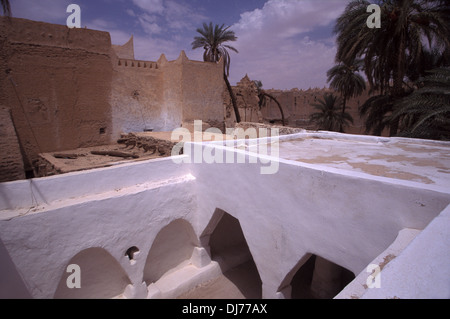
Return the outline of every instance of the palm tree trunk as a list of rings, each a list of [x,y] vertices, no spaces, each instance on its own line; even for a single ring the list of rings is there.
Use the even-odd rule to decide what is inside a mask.
[[[12,16],[11,15],[11,7],[9,1],[10,0],[1,0],[0,2],[3,12],[4,15],[8,17]]]
[[[231,86],[225,73],[224,74],[224,78],[228,91],[230,95],[234,111],[235,112],[236,122],[239,123],[241,122],[241,118],[239,112],[238,106],[237,105],[236,98],[233,91]]]
[[[345,95],[343,97],[342,113],[342,115],[343,119],[344,117],[344,116],[346,109],[346,101],[347,99]],[[340,133],[344,133],[343,126],[342,122],[339,129]]]
[[[399,43],[399,46],[397,58],[397,68],[394,69],[393,76],[393,92],[394,100],[399,99],[403,94],[403,80],[405,73],[404,67],[405,55],[405,42],[406,40],[403,32],[402,32]],[[394,136],[397,135],[399,126],[399,120],[398,118],[390,123],[390,136]]]
[[[263,94],[272,100],[276,103],[281,113],[282,119],[282,125],[285,126],[285,117],[284,112],[280,104],[276,98],[269,94],[265,92]]]

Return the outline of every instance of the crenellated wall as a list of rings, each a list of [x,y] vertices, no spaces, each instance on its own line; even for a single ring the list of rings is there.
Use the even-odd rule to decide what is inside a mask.
[[[171,131],[182,126],[188,126],[196,120],[201,120],[206,123],[210,123],[216,127],[222,128],[224,119],[222,100],[223,81],[222,72],[222,63],[208,63],[189,60],[183,50],[177,60],[169,62],[163,53],[157,62],[118,58],[114,58],[114,70],[111,99],[113,114],[113,136],[118,137],[120,133],[139,132],[146,130],[159,131]]]
[[[125,59],[119,58],[117,64],[118,66],[135,68],[141,68],[150,70],[154,69],[158,69],[158,67],[157,62],[139,60],[131,59]]]
[[[110,103],[111,103],[113,124],[112,132],[113,138],[118,138],[122,132],[126,133],[133,132],[141,132],[147,129],[152,129],[157,132],[165,127],[158,122],[163,109],[163,87],[162,80],[163,76],[162,71],[158,66],[157,62],[132,60],[128,59],[115,58],[113,65],[113,76]]]

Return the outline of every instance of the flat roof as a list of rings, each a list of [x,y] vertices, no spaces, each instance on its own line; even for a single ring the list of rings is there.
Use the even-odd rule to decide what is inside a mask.
[[[434,185],[444,187],[450,191],[450,142],[445,142],[425,140],[396,138],[383,138],[337,134],[307,134],[302,133],[294,135],[297,138],[280,139],[279,150],[280,158],[306,163],[314,164],[352,171],[357,171],[373,175]]]

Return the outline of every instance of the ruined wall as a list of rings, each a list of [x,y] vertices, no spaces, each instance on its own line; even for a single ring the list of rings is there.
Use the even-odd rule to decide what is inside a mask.
[[[314,108],[311,104],[317,103],[318,100],[326,93],[332,93],[333,91],[326,89],[311,89],[304,91],[295,89],[290,91],[272,90],[267,91],[278,100],[282,107],[286,118],[290,126],[299,126],[308,129],[313,129],[315,125],[310,125],[309,120],[309,115],[315,112]],[[269,121],[277,121],[281,119],[280,112],[277,106],[274,102],[269,100],[266,105],[262,110],[265,119]]]
[[[309,116],[316,111],[312,105],[319,102],[317,101],[323,98],[323,95],[332,93],[340,97],[340,94],[331,89],[327,88],[320,89],[316,88],[315,89],[301,90],[297,89],[287,90],[279,90],[273,89],[265,91],[277,99],[283,110],[287,126],[312,130],[316,129],[315,125],[309,122]],[[247,75],[232,88],[235,94],[242,122],[269,123],[281,125],[282,121],[281,113],[276,103],[267,97],[266,102],[259,110],[258,101],[258,92],[252,80]],[[369,97],[368,90],[358,97],[350,99],[346,104],[346,109],[354,119],[354,124],[345,128],[345,133],[358,134],[365,134],[364,119],[361,119],[358,109]],[[226,123],[227,127],[234,127],[235,121],[235,117],[234,112],[228,92],[225,87],[223,95],[224,106],[226,117]]]
[[[256,86],[246,74],[237,85],[232,88],[236,98],[236,102],[238,107],[242,122],[248,122],[263,123],[263,115],[259,107],[258,91]],[[225,112],[226,114],[226,127],[233,127],[236,120],[235,113],[232,104],[230,95],[225,85],[225,90],[223,94]]]
[[[2,77],[0,103],[10,108],[19,139],[24,151],[27,168],[38,153],[72,149],[103,144],[110,142],[111,118],[109,102],[112,72],[110,53],[112,48],[109,33],[83,29],[70,29],[64,26],[13,18],[9,21],[0,17],[0,32]]]
[[[294,89],[286,91],[278,90],[267,90],[267,92],[273,95],[280,103],[284,111],[289,126],[305,128],[306,129],[317,129],[309,121],[309,116],[316,111],[312,105],[319,102],[318,100],[323,99],[323,95],[327,93],[332,93],[339,97],[340,94],[328,88],[319,89],[314,89],[302,90]],[[361,96],[348,100],[346,104],[346,111],[353,117],[354,123],[344,129],[346,133],[357,134],[364,134],[365,131],[364,120],[360,117],[358,109],[369,97],[367,90]],[[261,109],[265,120],[279,122],[281,117],[278,107],[274,102],[269,100],[267,105]]]
[[[24,166],[20,149],[14,126],[11,118],[11,114],[9,109],[0,106],[0,178],[0,182],[6,182],[25,178]]]

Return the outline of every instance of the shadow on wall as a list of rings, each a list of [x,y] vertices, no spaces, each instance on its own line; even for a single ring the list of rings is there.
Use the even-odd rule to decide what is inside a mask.
[[[241,227],[239,220],[222,210],[217,209],[214,214],[210,222],[201,238],[209,238],[209,243],[211,258],[214,261],[218,262],[224,276],[236,286],[245,298],[252,299],[262,298],[262,282]]]
[[[279,291],[285,290],[285,298],[291,297],[293,299],[332,299],[350,283],[356,277],[353,273],[347,269],[319,256],[308,254],[302,258],[286,277],[280,286]]]
[[[0,299],[32,299],[27,287],[6,248],[3,242],[0,237]]]
[[[79,253],[73,257],[65,268],[54,297],[56,299],[105,299],[117,297],[123,293],[127,285],[131,283],[127,275],[121,266],[113,256],[103,248],[89,248]],[[80,266],[81,272],[81,289],[69,289],[67,285],[67,279],[72,274],[66,272],[67,266],[74,264]]]
[[[190,261],[194,248],[199,246],[199,241],[190,223],[181,219],[179,219],[172,222],[161,230],[156,237],[151,248],[146,261],[143,278],[147,285],[149,285],[157,281],[166,274],[176,269],[180,266]]]

